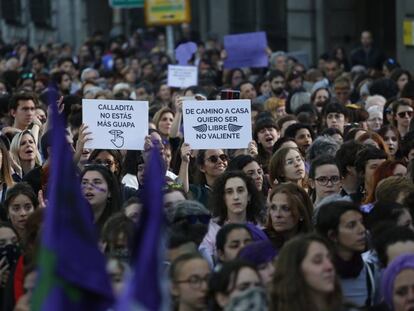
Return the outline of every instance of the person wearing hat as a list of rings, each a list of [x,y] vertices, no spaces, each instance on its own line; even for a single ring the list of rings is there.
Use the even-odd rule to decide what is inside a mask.
[[[388,307],[388,310],[393,311],[407,311],[414,310],[414,254],[406,254],[398,257],[392,261],[383,274],[381,285],[382,293],[384,300]]]
[[[270,286],[275,270],[274,260],[277,256],[278,252],[272,244],[271,240],[264,240],[262,241],[256,241],[251,243],[246,246],[239,252],[238,257],[239,258],[251,263],[255,266],[261,278],[262,282],[266,287]]]

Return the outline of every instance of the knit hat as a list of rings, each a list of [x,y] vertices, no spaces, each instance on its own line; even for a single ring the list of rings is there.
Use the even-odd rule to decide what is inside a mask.
[[[406,269],[414,269],[414,254],[406,254],[397,257],[391,262],[385,270],[383,274],[381,285],[382,294],[387,305],[393,310],[393,290],[395,279],[400,272]]]
[[[268,262],[272,260],[276,257],[278,253],[272,244],[270,240],[263,240],[261,241],[253,242],[249,244],[240,251],[238,257],[247,261],[257,266]]]

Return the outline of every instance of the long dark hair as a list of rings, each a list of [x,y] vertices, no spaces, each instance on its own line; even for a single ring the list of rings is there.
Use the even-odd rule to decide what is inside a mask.
[[[227,171],[220,175],[214,184],[212,193],[211,194],[209,202],[209,207],[213,214],[213,216],[218,218],[218,224],[222,226],[227,219],[227,207],[225,203],[224,197],[225,193],[225,186],[228,179],[233,178],[239,178],[243,180],[246,186],[250,199],[246,208],[246,220],[256,223],[258,219],[261,207],[263,206],[261,197],[254,183],[253,179],[248,176],[242,171]]]
[[[121,202],[121,198],[119,185],[117,180],[115,176],[109,169],[102,165],[96,164],[87,165],[82,172],[80,177],[82,179],[86,172],[91,171],[95,171],[100,173],[103,177],[108,185],[108,189],[111,193],[111,197],[107,201],[106,205],[103,212],[99,218],[96,222],[99,229],[100,230],[108,219],[110,217],[114,214],[120,210]]]
[[[279,311],[289,311],[318,310],[314,302],[303,274],[301,266],[303,261],[307,254],[311,243],[316,242],[325,246],[333,257],[334,253],[331,248],[329,242],[320,236],[315,234],[308,234],[296,237],[286,243],[279,254],[277,261],[277,268],[273,278],[273,284],[271,292],[271,307],[268,309]],[[342,302],[342,294],[339,279],[336,275],[334,291],[326,296],[326,302],[328,306],[328,310],[340,310]]]

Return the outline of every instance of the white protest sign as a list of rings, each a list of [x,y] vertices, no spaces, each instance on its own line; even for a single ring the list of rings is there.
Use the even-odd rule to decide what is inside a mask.
[[[85,148],[100,149],[117,149],[140,150],[144,150],[144,139],[148,132],[148,101],[112,100],[83,99],[82,103],[83,121],[89,127],[87,131],[92,133],[91,136],[93,140],[86,143]]]
[[[199,84],[198,83],[198,68],[195,66],[188,66],[172,65],[168,65],[168,78],[167,82],[168,86],[172,87],[185,88]]]
[[[191,145],[192,149],[231,149],[248,148],[248,143],[252,140],[251,117],[251,105],[250,100],[214,100],[210,101],[183,101],[184,140]]]

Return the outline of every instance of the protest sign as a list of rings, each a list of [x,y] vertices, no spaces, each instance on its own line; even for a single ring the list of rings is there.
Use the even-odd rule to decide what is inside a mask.
[[[268,66],[268,56],[266,52],[267,46],[266,32],[256,32],[254,33],[248,33],[224,36],[224,47],[227,53],[227,57],[224,62],[224,67],[229,68],[254,67],[259,68]]]
[[[190,86],[198,85],[198,68],[195,66],[188,66],[172,65],[168,65],[168,79],[167,84],[171,87],[186,88]]]
[[[184,141],[190,144],[193,149],[232,149],[247,148],[248,144],[252,138],[250,100],[214,100],[210,101],[183,101]]]
[[[93,140],[86,143],[85,148],[100,149],[117,149],[140,150],[144,150],[144,139],[148,132],[148,102],[144,101],[108,100],[83,99],[82,103],[83,109],[83,122],[89,127],[87,131],[92,133],[91,136]]]

